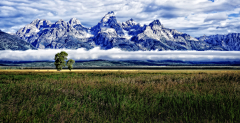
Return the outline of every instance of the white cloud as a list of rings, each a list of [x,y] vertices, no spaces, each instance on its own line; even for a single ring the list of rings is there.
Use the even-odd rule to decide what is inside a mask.
[[[209,14],[205,20],[204,21],[204,22],[213,21],[217,20],[218,21],[226,20],[228,17],[226,14],[222,13],[212,13],[214,14]]]
[[[164,60],[172,60],[193,61],[217,62],[226,61],[240,61],[240,56],[239,58],[240,51],[135,51],[133,52],[123,51],[117,48],[115,48],[108,50],[102,50],[98,47],[95,48],[88,51],[82,48],[76,50],[64,49],[51,49],[45,50],[41,49],[37,50],[17,51],[6,50],[0,51],[0,59],[6,61],[54,61],[55,54],[59,53],[62,51],[64,51],[68,53],[68,59],[72,59],[76,61],[85,60],[95,60],[99,59],[106,60],[157,60],[155,61]]]

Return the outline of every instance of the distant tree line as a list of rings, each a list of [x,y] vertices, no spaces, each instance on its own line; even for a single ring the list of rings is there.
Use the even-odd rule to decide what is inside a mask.
[[[60,51],[62,52],[56,54],[55,56],[55,60],[54,64],[55,64],[57,70],[60,71],[62,70],[63,69],[61,68],[66,66],[66,61],[64,61],[68,59],[67,58],[68,54],[64,51]],[[71,71],[73,67],[72,65],[76,62],[72,59],[71,59],[67,61],[67,65],[69,70]]]

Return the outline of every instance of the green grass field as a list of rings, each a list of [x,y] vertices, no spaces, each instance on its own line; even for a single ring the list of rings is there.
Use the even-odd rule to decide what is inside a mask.
[[[231,123],[233,122],[240,123],[240,70],[194,70],[183,70],[139,71],[77,71],[67,72],[47,71],[43,72],[33,71],[20,71],[2,70],[0,73],[0,122],[66,122],[125,122],[129,123],[138,122],[184,122],[198,123],[201,122],[226,122]]]

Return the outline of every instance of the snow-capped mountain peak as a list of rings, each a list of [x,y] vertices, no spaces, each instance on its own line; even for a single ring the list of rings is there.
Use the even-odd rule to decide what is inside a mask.
[[[159,20],[157,20],[159,19],[155,20],[148,25],[154,30],[162,30],[163,26]]]
[[[55,23],[55,24],[59,24],[66,23],[64,20],[60,19],[56,22]]]
[[[77,19],[75,18],[71,18],[68,23],[72,26],[74,26],[82,23]]]
[[[124,30],[130,31],[134,31],[135,29],[135,31],[141,29],[141,25],[137,23],[131,18],[132,19],[128,20],[127,21],[122,23],[122,26]]]
[[[61,27],[66,28],[67,26],[67,24],[64,20],[60,19],[56,22],[55,23],[52,27],[56,27],[60,28]]]
[[[51,22],[47,20],[43,19],[37,19],[33,21],[29,24],[36,26],[36,29],[37,27],[40,31],[42,29],[40,28],[45,28],[50,26],[51,24]]]
[[[111,17],[115,16],[115,14],[112,10],[111,12],[109,12],[102,18],[101,23],[104,23],[108,21]]]
[[[155,20],[149,24],[150,26],[155,25],[161,25],[161,23],[158,19],[156,20]]]
[[[41,19],[36,19],[29,24],[37,24],[40,20]]]
[[[118,22],[115,16],[115,14],[112,10],[111,12],[108,12],[101,20],[98,24],[98,25],[95,26],[91,28],[91,32],[95,35],[97,35],[97,34],[102,32],[106,32],[107,31],[103,31],[101,30],[106,30],[106,28],[111,28],[115,30],[119,36],[124,35],[123,29],[121,23]],[[110,32],[113,30],[109,29],[111,30]],[[103,29],[100,28],[105,28]]]
[[[137,23],[131,18],[130,20],[126,21],[126,24],[133,26],[133,25],[137,25]]]

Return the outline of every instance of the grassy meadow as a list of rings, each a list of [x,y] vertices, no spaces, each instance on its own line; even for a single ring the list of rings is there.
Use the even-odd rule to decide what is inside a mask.
[[[57,72],[57,71],[10,70],[0,70],[0,122],[32,122],[36,123],[41,122],[122,122],[130,123],[137,122],[157,122],[170,123],[174,122],[181,123],[192,122],[190,123],[211,122],[240,123],[240,70],[159,70],[153,71],[141,70],[129,71],[119,70],[111,71],[103,70],[69,71],[69,70]]]

